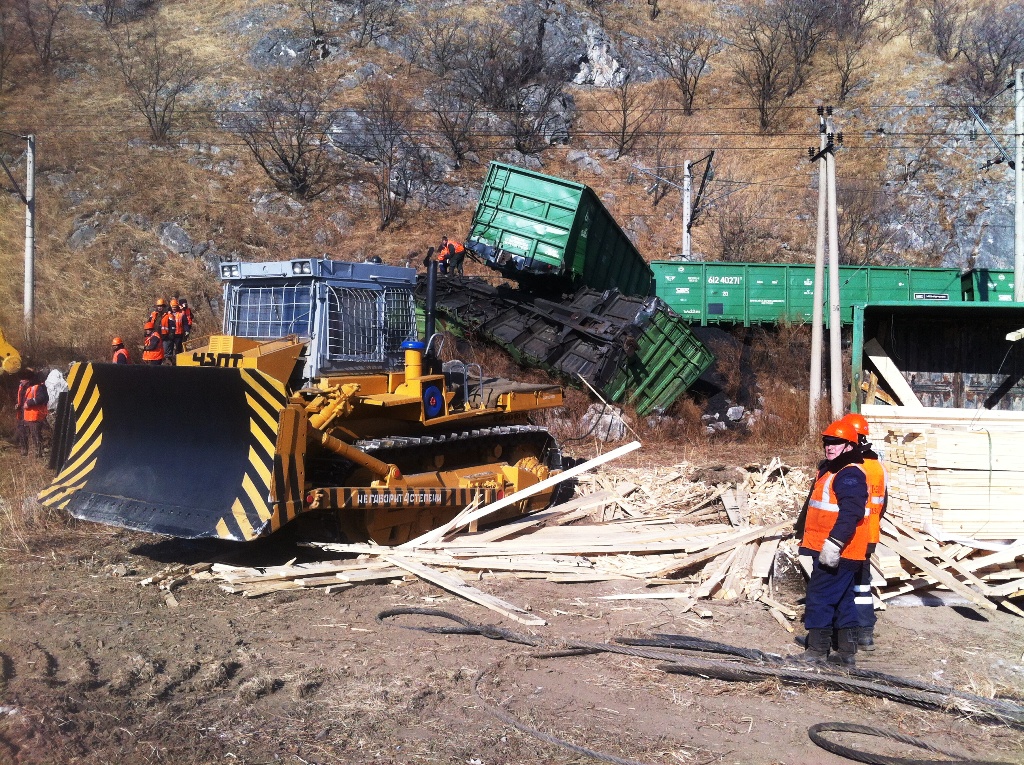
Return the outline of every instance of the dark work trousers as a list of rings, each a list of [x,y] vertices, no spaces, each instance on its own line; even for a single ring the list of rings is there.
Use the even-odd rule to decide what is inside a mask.
[[[854,586],[855,596],[855,604],[858,616],[858,626],[864,630],[873,632],[876,622],[876,618],[870,584],[871,580],[871,570],[870,561],[866,560],[857,572]]]
[[[858,627],[858,619],[854,594],[854,583],[862,562],[841,559],[839,567],[834,570],[820,565],[818,555],[813,554],[813,567],[806,593],[804,623],[806,629],[845,629]]]

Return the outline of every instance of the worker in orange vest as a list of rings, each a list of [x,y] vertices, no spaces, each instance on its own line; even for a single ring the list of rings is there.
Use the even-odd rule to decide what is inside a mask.
[[[172,339],[174,352],[175,355],[183,351],[184,333],[184,312],[181,307],[179,301],[175,298],[170,299],[170,312],[173,318],[174,326]]]
[[[867,557],[855,584],[855,601],[859,618],[858,644],[861,649],[874,651],[874,631],[877,619],[871,589],[871,574],[870,559],[880,538],[880,520],[887,506],[888,474],[878,455],[873,449],[868,439],[869,434],[869,424],[866,418],[858,413],[850,413],[843,418],[857,432],[869,489],[868,509],[870,513],[869,518],[869,543]]]
[[[43,458],[42,425],[48,413],[48,403],[49,399],[47,389],[33,370],[26,370],[19,384],[16,401],[16,413],[19,429],[15,440],[21,447],[23,457],[29,454],[29,441],[34,442],[37,457]]]
[[[855,580],[867,557],[870,534],[869,488],[858,434],[849,423],[838,419],[821,432],[825,459],[820,467],[808,503],[800,545],[800,554],[812,556],[813,567],[806,595],[804,621],[807,632],[805,652],[794,659],[815,663],[827,662],[849,666],[854,665],[858,644],[859,621],[855,601]],[[834,636],[837,650],[832,650]]]
[[[159,332],[163,345],[164,356],[170,364],[174,364],[175,348],[176,324],[174,314],[169,308],[161,316],[158,324],[156,328]]]
[[[446,236],[442,238],[438,252],[443,254],[449,271],[453,274],[464,275],[463,270],[463,265],[466,253],[466,249],[463,244]],[[442,269],[442,273],[446,272]]]
[[[183,323],[182,334],[183,342],[187,342],[191,334],[194,321],[193,314],[186,298],[179,298],[179,305],[181,309]]]
[[[434,258],[438,265],[438,272],[443,275],[448,274],[449,256],[448,241],[447,237],[443,237],[440,245],[435,252]]]
[[[113,350],[112,363],[117,364],[131,364],[130,357],[121,337],[114,337],[112,340],[112,346]]]
[[[150,321],[145,324],[145,337],[142,358],[144,364],[153,365],[162,365],[165,357],[163,341],[159,330],[154,322]]]

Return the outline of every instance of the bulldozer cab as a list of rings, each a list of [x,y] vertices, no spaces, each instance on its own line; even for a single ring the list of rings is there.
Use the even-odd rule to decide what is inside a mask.
[[[306,344],[296,369],[286,382],[293,391],[322,377],[340,374],[392,372],[401,369],[404,361],[403,342],[416,340],[416,319],[414,297],[415,269],[368,263],[351,263],[318,258],[262,263],[221,263],[220,272],[224,285],[223,336],[263,341],[295,336]],[[178,365],[236,365],[229,354],[191,358],[187,352]]]

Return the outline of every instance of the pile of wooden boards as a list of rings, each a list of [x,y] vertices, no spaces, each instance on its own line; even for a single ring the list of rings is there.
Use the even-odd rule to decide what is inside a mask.
[[[885,436],[879,445],[889,472],[890,484],[888,514],[918,529],[932,529],[942,533],[982,540],[1012,540],[1024,537],[1024,464],[1020,456],[1024,451],[1024,431],[984,430],[954,429],[948,426],[937,426],[891,423],[885,426]]]
[[[975,540],[943,541],[930,534],[918,531],[899,519],[883,518],[880,542],[872,558],[872,583],[876,597],[883,603],[903,594],[936,588],[947,590],[984,609],[994,610],[1000,605],[1021,617],[1024,613],[1010,598],[1024,597],[1024,540],[1006,543],[987,543]]]

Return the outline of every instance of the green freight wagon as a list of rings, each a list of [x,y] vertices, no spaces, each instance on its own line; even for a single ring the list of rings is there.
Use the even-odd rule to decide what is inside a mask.
[[[490,266],[510,278],[537,292],[573,292],[584,287],[600,290],[617,289],[626,295],[649,296],[652,288],[652,272],[645,260],[600,201],[595,192],[586,185],[497,162],[491,162],[465,245]]]
[[[963,274],[962,285],[964,300],[970,302],[1013,302],[1014,278],[1014,273],[1012,269],[997,269],[977,268]]]
[[[655,261],[651,264],[655,281],[655,294],[663,299],[672,309],[692,322],[706,324],[771,324],[785,321],[799,323],[812,321],[814,266],[809,264],[687,263],[676,261]],[[853,322],[853,305],[870,301],[961,302],[964,298],[959,269],[858,266],[840,266],[841,319],[844,326]],[[824,324],[829,322],[827,304],[827,269],[823,308]]]

